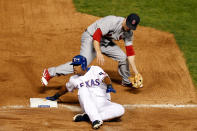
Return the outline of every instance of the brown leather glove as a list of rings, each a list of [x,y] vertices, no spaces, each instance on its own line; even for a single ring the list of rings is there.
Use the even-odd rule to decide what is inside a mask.
[[[144,87],[143,86],[143,79],[141,75],[142,74],[137,73],[139,74],[137,74],[133,77],[129,77],[129,79],[133,86],[133,88],[137,88],[136,89]]]

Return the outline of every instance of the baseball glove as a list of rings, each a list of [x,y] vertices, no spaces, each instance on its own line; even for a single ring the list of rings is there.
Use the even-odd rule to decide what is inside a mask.
[[[137,88],[136,89],[144,87],[143,86],[143,79],[141,75],[142,74],[137,73],[139,74],[137,74],[133,77],[129,77],[129,79],[132,84],[133,88]]]

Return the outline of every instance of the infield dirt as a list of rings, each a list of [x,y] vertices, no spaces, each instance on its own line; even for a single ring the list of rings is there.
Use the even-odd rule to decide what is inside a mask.
[[[56,77],[50,81],[49,88],[42,87],[40,80],[44,68],[53,66],[57,66],[71,60],[73,56],[79,54],[80,46],[80,39],[83,32],[90,24],[100,18],[89,15],[76,12],[73,4],[71,0],[36,0],[32,1],[24,0],[1,0],[0,5],[0,63],[0,106],[22,105],[29,106],[29,98],[37,97],[44,97],[52,95],[57,92],[58,88],[66,83],[70,75],[66,76]],[[172,34],[147,27],[139,26],[134,33],[134,46],[136,54],[136,64],[144,79],[144,88],[138,90],[134,90],[120,86],[121,78],[117,71],[117,62],[107,57],[105,63],[102,67],[109,75],[113,81],[113,85],[117,92],[116,94],[112,94],[112,101],[122,104],[196,104],[196,91],[191,79],[182,54]],[[197,130],[197,113],[197,109],[149,109],[137,109],[127,110],[121,121],[104,123],[102,130],[180,130],[184,129],[193,130]],[[28,108],[20,109],[12,109],[0,108],[0,130],[91,130],[90,124],[84,122],[80,123],[76,123],[72,122],[72,116],[77,113],[67,109],[32,109]],[[61,99],[64,103],[62,104],[78,105],[77,92],[64,95]],[[123,41],[122,41],[116,43],[125,51]],[[96,61],[92,61],[91,65],[97,65]]]

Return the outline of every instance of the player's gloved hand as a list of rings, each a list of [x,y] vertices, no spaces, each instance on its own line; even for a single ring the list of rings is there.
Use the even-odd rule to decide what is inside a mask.
[[[115,88],[114,90],[111,84],[108,84],[107,87],[106,93],[110,93],[111,92],[116,93],[116,92]]]
[[[47,100],[55,101],[55,100],[59,99],[60,95],[57,93],[53,96],[46,97]]]
[[[133,88],[137,88],[135,89],[140,88],[144,87],[143,86],[143,79],[142,75],[138,73],[137,75],[136,73],[134,77],[129,77],[129,79],[133,86]]]

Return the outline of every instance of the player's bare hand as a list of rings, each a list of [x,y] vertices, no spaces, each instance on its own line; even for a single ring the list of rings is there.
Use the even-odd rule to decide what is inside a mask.
[[[104,57],[102,53],[98,53],[97,56],[97,62],[99,65],[103,65],[105,60],[104,61]]]

